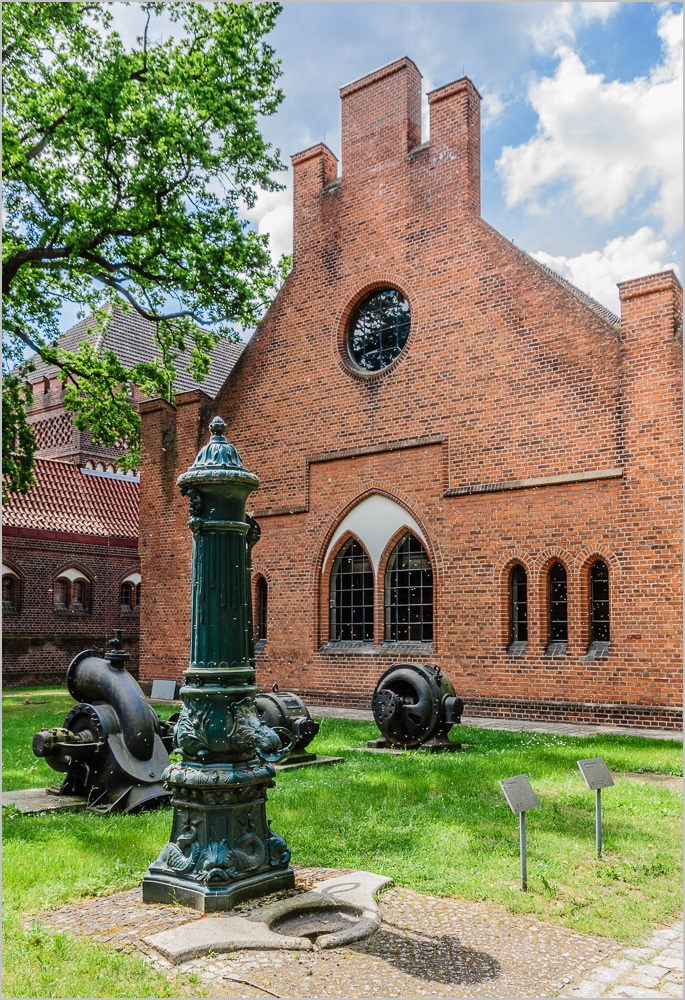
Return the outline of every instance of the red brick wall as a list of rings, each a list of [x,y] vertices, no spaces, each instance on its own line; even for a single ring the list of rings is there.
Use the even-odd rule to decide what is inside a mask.
[[[176,486],[176,478],[192,464],[200,447],[207,438],[207,420],[200,422],[210,398],[196,390],[176,397],[176,408],[160,399],[142,403],[140,409],[145,429],[141,458],[140,506],[146,514],[139,522],[139,549],[142,566],[153,575],[146,589],[141,612],[141,665],[144,656],[145,667],[141,669],[141,681],[150,682],[159,678],[180,678],[188,663],[190,632],[190,534],[187,528],[188,504]]]
[[[190,545],[186,510],[174,482],[206,439],[208,418],[219,411],[248,469],[261,477],[262,489],[251,499],[264,534],[253,554],[254,569],[269,581],[269,637],[257,655],[258,683],[294,689],[313,701],[368,706],[377,679],[390,663],[405,659],[439,662],[472,712],[676,726],[680,693],[681,603],[680,565],[681,343],[675,338],[681,289],[671,274],[624,284],[621,332],[479,218],[478,95],[469,81],[459,81],[431,95],[431,141],[417,146],[418,70],[405,59],[343,89],[343,173],[336,179],[336,158],[321,144],[294,157],[295,267],[215,403],[183,397],[177,413],[165,404],[143,404],[141,554],[147,590],[142,623],[142,675],[179,677],[188,657]],[[404,505],[424,530],[435,576],[435,639],[431,649],[383,646],[379,624],[376,645],[366,650],[327,646],[327,579],[321,561],[339,520],[360,500],[376,492]],[[406,348],[391,366],[374,376],[351,370],[345,359],[345,335],[352,310],[371,289],[389,285],[398,288],[410,302],[412,326]],[[595,557],[609,565],[612,639],[608,660],[586,660],[589,638],[588,575]],[[546,658],[546,570],[558,558],[569,573],[569,643],[565,658]],[[517,560],[529,573],[530,631],[525,657],[507,655],[507,573]],[[382,622],[382,580],[378,585],[376,620]]]
[[[116,629],[122,629],[122,638],[126,649],[132,656],[126,668],[137,677],[138,670],[139,612],[122,612],[120,602],[120,583],[129,573],[141,571],[135,545],[118,544],[112,539],[108,545],[75,541],[67,538],[21,536],[6,528],[3,533],[3,562],[20,576],[20,610],[16,613],[3,613],[3,687],[18,687],[50,683],[63,684],[67,668],[74,655],[87,648],[104,648]],[[81,570],[91,583],[90,611],[86,613],[57,612],[54,607],[53,582],[61,572],[70,568]]]

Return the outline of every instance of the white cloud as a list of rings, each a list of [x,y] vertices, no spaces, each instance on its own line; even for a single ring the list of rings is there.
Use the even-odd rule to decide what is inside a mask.
[[[539,20],[530,30],[534,46],[539,52],[546,54],[554,51],[560,44],[575,41],[577,29],[598,20],[604,23],[618,10],[620,4],[615,2],[564,2],[556,4],[536,4]]]
[[[254,208],[244,210],[243,214],[251,222],[255,224],[259,233],[269,235],[270,250],[273,261],[277,262],[282,255],[291,253],[293,244],[293,219],[292,202],[293,198],[292,181],[286,171],[276,178],[285,185],[283,190],[272,192],[259,192]]]
[[[518,147],[505,147],[496,165],[503,179],[509,206],[527,202],[533,211],[540,211],[543,197],[551,184],[570,182],[574,201],[585,214],[606,221],[631,201],[640,199],[646,192],[651,195],[650,211],[659,219],[665,233],[674,235],[682,224],[682,13],[668,9],[662,14],[658,28],[663,50],[662,60],[649,75],[627,82],[607,81],[602,74],[590,74],[578,55],[566,45],[557,50],[559,63],[555,77],[538,79],[529,89],[529,98],[539,117],[537,135]]]
[[[491,92],[483,87],[482,92],[481,117],[482,127],[485,128],[500,117],[507,105],[505,100],[501,94],[495,92]]]
[[[607,242],[603,249],[582,253],[575,257],[554,256],[544,252],[533,253],[533,257],[553,270],[619,315],[620,308],[617,283],[672,268],[679,273],[678,265],[673,261],[673,255],[666,240],[656,235],[653,230],[645,226],[629,236],[615,238]]]

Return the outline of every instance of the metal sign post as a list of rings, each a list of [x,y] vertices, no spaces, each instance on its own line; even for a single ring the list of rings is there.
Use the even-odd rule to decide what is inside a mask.
[[[578,765],[589,789],[596,791],[596,843],[597,857],[601,858],[602,847],[601,788],[613,786],[614,782],[603,758],[593,758],[577,761]]]
[[[526,838],[526,811],[539,807],[539,803],[526,775],[520,775],[513,778],[500,780],[499,783],[512,812],[519,815],[520,827],[520,857],[522,890],[527,892],[527,861]]]

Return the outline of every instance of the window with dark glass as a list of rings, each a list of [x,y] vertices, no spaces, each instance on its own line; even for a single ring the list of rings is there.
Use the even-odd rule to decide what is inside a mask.
[[[385,632],[384,637],[386,642],[433,642],[433,575],[429,557],[420,542],[412,534],[406,534],[395,547],[388,562],[385,579]]]
[[[257,641],[264,641],[267,637],[267,613],[268,587],[265,577],[260,577],[257,582],[256,591],[257,589],[257,606],[256,637]]]
[[[67,576],[62,576],[55,580],[53,590],[54,608],[58,611],[85,612],[89,611],[90,589],[88,582],[83,578],[77,578],[72,580]]]
[[[134,599],[135,589],[132,582],[127,581],[122,583],[120,589],[120,599],[121,609],[124,611],[132,611],[135,606],[135,597]]]
[[[385,289],[373,293],[363,300],[352,316],[348,332],[347,344],[350,357],[356,366],[366,371],[378,371],[388,366],[401,352],[408,338],[410,326],[410,316],[409,305],[405,298],[395,289]]]
[[[74,610],[85,610],[86,600],[86,584],[84,580],[77,579],[72,582],[72,605]]]
[[[55,581],[54,588],[54,605],[57,610],[67,610],[70,597],[70,583],[68,579],[64,578],[60,578]]]
[[[345,544],[336,558],[332,568],[330,590],[330,618],[329,641],[354,641],[371,642],[373,638],[374,578],[370,562],[362,546],[356,540],[352,539]]]
[[[9,574],[5,574],[2,579],[2,599],[3,611],[8,612],[18,611],[19,602],[19,582],[17,578]]]
[[[132,612],[139,609],[140,605],[140,583],[135,583],[134,580],[128,579],[123,582],[120,586],[120,603],[122,612]]]
[[[609,577],[607,565],[603,561],[599,560],[592,565],[590,572],[590,624],[591,642],[608,642],[610,638],[609,591]]]
[[[567,588],[567,572],[562,563],[558,562],[551,567],[549,574],[549,642],[568,642],[568,611]]]
[[[516,565],[511,572],[510,583],[510,642],[526,642],[528,638],[527,586],[527,579],[525,569],[520,565]]]

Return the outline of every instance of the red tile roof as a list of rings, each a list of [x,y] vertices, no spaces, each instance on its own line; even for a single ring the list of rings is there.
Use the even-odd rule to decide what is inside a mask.
[[[88,472],[71,463],[47,459],[35,459],[36,482],[27,494],[10,493],[3,508],[2,525],[8,527],[16,527],[102,536],[138,539],[138,515],[139,483],[135,480]]]

